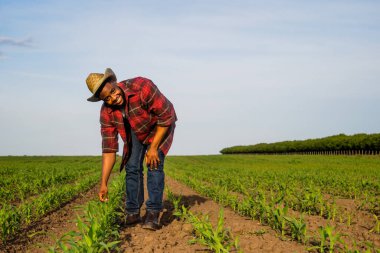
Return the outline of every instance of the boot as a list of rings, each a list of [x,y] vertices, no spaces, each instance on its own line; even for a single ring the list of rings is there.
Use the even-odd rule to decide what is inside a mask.
[[[125,219],[125,221],[126,225],[130,225],[135,224],[141,222],[141,220],[140,213],[134,214],[128,214],[127,212]]]
[[[160,228],[159,220],[159,216],[160,212],[156,211],[147,211],[145,221],[142,227],[145,229],[154,230],[156,230]]]

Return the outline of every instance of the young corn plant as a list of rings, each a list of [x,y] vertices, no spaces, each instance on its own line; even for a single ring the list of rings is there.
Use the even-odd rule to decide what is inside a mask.
[[[368,248],[364,250],[365,249],[359,249],[361,248],[356,241],[353,241],[353,245],[349,247],[347,244],[344,244],[344,252],[349,253],[369,253],[376,252],[376,253],[380,252],[379,250]]]
[[[309,215],[314,214],[321,213],[321,207],[323,204],[323,198],[321,192],[319,188],[311,187],[307,187],[303,192],[298,198],[299,200],[299,210],[303,212],[307,212]]]
[[[276,207],[272,207],[271,209],[272,213],[272,222],[271,226],[275,229],[281,232],[282,237],[286,236],[285,235],[286,229],[286,221],[285,216],[286,216],[288,211],[288,207],[285,205],[277,205]]]
[[[24,205],[23,205],[21,209],[21,213],[23,213],[23,216],[25,224],[29,225],[32,221],[33,217],[32,208],[32,206],[28,204]]]
[[[238,242],[238,238],[234,239],[232,235],[229,230],[224,228],[224,220],[223,209],[220,209],[217,226],[214,229],[207,215],[205,215],[199,218],[191,212],[183,205],[179,209],[179,204],[181,200],[182,196],[175,197],[169,189],[168,194],[168,199],[173,203],[175,211],[174,211],[173,215],[182,220],[191,224],[195,232],[196,238],[190,242],[193,243],[199,243],[204,245],[215,252],[220,253],[225,253],[229,252],[234,249],[240,252]]]
[[[347,212],[347,216],[346,214],[347,218],[346,222],[347,226],[351,226],[351,221],[352,217],[351,219],[351,213],[349,212]]]
[[[173,215],[178,218],[180,218],[182,214],[182,212],[179,205],[180,205],[182,198],[182,196],[181,195],[177,197],[174,194],[169,188],[166,188],[167,193],[167,197],[169,201],[173,204],[174,208]]]
[[[367,192],[366,192],[362,195],[364,196],[362,201],[361,203],[358,207],[359,210],[364,210],[368,211],[373,214],[377,214],[376,215],[380,214],[380,200],[379,196],[374,195]]]
[[[326,217],[329,221],[330,220],[334,221],[336,217],[337,212],[337,208],[335,202],[334,200],[334,202],[330,204],[331,203],[326,203],[325,205],[326,213]]]
[[[343,243],[345,242],[340,238],[344,235],[338,232],[335,232],[335,228],[329,225],[326,225],[326,227],[321,227],[319,228],[320,238],[321,242],[320,243],[319,249],[321,253],[325,252],[325,248],[328,248],[329,253],[335,252],[334,251],[334,249],[336,245],[338,242]]]
[[[373,233],[373,232],[379,234],[380,234],[380,221],[377,215],[373,214],[375,215],[373,215],[375,219],[375,226],[368,232]]]
[[[290,227],[291,235],[292,238],[300,242],[305,243],[306,243],[307,239],[307,234],[306,236],[307,230],[306,224],[302,216],[298,219],[297,219],[293,217],[284,217],[285,220],[289,222],[288,223]]]
[[[263,193],[259,193],[256,200],[257,207],[257,211],[256,216],[258,216],[253,218],[258,218],[260,222],[264,224],[270,222],[271,214],[272,214],[271,209],[271,207],[267,204],[265,194]]]
[[[190,212],[187,212],[187,216],[185,219],[192,224],[196,234],[197,238],[192,242],[197,242],[202,244],[206,246],[210,249],[217,253],[226,253],[230,252],[234,248],[239,250],[238,239],[233,239],[230,231],[224,228],[224,220],[223,209],[220,209],[218,221],[216,228],[213,227],[207,215],[203,216],[200,218],[194,215]]]
[[[257,206],[255,201],[252,197],[248,196],[250,197],[243,199],[240,203],[237,199],[236,202],[236,208],[237,212],[241,214],[242,215],[252,217],[257,217],[257,209],[256,211]]]

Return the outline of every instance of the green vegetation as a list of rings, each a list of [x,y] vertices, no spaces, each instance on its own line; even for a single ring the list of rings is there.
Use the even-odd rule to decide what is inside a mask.
[[[340,233],[331,232],[327,226],[324,231],[325,238],[318,236],[317,231],[310,231],[304,219],[305,215],[316,216],[320,219],[351,226],[351,220],[355,218],[356,212],[349,212],[336,204],[336,199],[347,198],[357,203],[356,208],[375,215],[379,215],[380,177],[380,157],[376,156],[312,156],[298,155],[284,156],[234,155],[224,156],[181,156],[169,157],[166,161],[166,170],[168,175],[186,184],[194,189],[199,193],[235,210],[239,214],[259,220],[263,224],[270,226],[277,231],[281,237],[287,237],[310,245],[311,236],[323,245],[319,248],[324,248],[327,240],[329,244],[328,250],[334,249],[338,243],[341,248],[343,240]],[[370,227],[371,231],[376,231],[376,228]]]
[[[272,143],[260,143],[255,145],[241,146],[236,146],[225,148],[220,151],[223,154],[244,154],[248,153],[257,154],[281,154],[296,153],[319,154],[349,154],[347,155],[356,154],[379,154],[380,150],[380,134],[357,134],[349,136],[342,134],[338,135],[315,139],[287,141]]]
[[[119,226],[124,215],[122,204],[123,197],[125,190],[125,176],[120,175],[110,183],[110,192],[109,201],[104,203],[97,200],[89,201],[85,207],[86,212],[83,217],[78,216],[77,221],[79,232],[73,231],[68,232],[61,238],[57,242],[55,246],[50,248],[48,252],[94,252],[114,252],[117,248],[120,241],[118,240],[120,237],[118,232]]]
[[[257,220],[278,232],[278,237],[284,240],[295,240],[313,250],[334,252],[342,250],[349,252],[376,252],[378,246],[380,207],[380,156],[368,156],[260,155],[245,155],[183,156],[171,156],[166,158],[166,171],[167,175],[190,186],[203,196],[207,196],[220,203],[224,206],[228,206],[241,215]],[[99,181],[101,157],[0,157],[1,186],[0,191],[1,206],[0,213],[1,238],[4,244],[16,236],[18,232],[36,222],[44,216],[93,186]],[[122,197],[125,189],[123,176],[114,177],[109,203],[91,201],[85,206],[85,216],[77,216],[78,231],[71,231],[61,238],[49,251],[92,252],[117,251],[119,242],[118,225],[123,214]],[[227,252],[231,250],[239,250],[237,240],[223,226],[223,215],[221,211],[217,227],[212,226],[207,216],[195,215],[181,205],[181,199],[168,192],[169,199],[175,207],[174,215],[193,225],[196,242],[204,244],[215,252]],[[360,228],[367,239],[355,238],[351,231]],[[310,218],[318,221],[319,228],[310,229]],[[363,227],[358,220],[364,218],[367,223]],[[340,206],[342,202],[351,204],[350,208]],[[363,212],[367,218],[357,215]]]
[[[4,243],[9,239],[13,238],[17,233],[21,229],[37,221],[49,212],[60,207],[63,204],[69,201],[79,194],[93,187],[99,180],[100,172],[99,167],[100,161],[100,157],[0,157],[0,169],[1,181],[0,196],[1,202],[0,216],[1,238]]]
[[[339,242],[343,243],[343,242],[342,238],[341,240],[342,234],[335,232],[335,228],[329,225],[325,226],[327,227],[320,227],[319,229],[321,241],[319,248],[321,253],[324,253],[327,242],[329,242],[328,249],[329,253],[332,253],[334,250],[336,243]]]
[[[174,210],[173,214],[178,218],[192,225],[195,235],[195,239],[190,242],[195,243],[199,243],[206,246],[214,252],[219,253],[227,253],[232,251],[236,252],[240,252],[238,238],[234,239],[229,229],[224,228],[224,213],[223,209],[220,209],[219,214],[218,221],[215,229],[209,219],[208,215],[203,215],[201,216],[194,214],[190,211],[183,205],[179,206],[181,200],[181,196],[177,197],[167,188],[168,199],[174,206]]]

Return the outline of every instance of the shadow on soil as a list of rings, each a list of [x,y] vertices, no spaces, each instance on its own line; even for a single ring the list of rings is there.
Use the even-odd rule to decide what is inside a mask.
[[[199,204],[204,203],[207,199],[198,195],[183,196],[181,195],[174,195],[176,199],[177,198],[181,197],[181,202],[180,200],[179,207],[183,205],[187,208],[191,208],[189,207],[196,205],[194,204]],[[170,201],[166,200],[164,202],[164,209],[167,211],[164,211],[161,217],[161,224],[165,226],[169,225],[176,218],[173,214],[174,210],[174,206],[173,205]]]
[[[170,225],[177,217],[173,214],[175,210],[174,209],[174,204],[167,200],[164,200],[163,204],[164,208],[164,211],[161,216],[160,221],[161,227]],[[183,196],[181,195],[174,195],[175,199],[181,198],[179,205],[180,206],[184,205],[186,208],[190,208],[195,205],[203,203],[208,200],[198,195]],[[130,245],[133,245],[133,241],[131,232],[124,229],[128,229],[128,227],[133,227],[137,225],[135,224],[131,225],[127,225],[123,224],[120,229],[126,231],[122,235],[120,239],[122,243],[126,242]],[[143,215],[142,219],[142,223],[143,222],[145,218]]]

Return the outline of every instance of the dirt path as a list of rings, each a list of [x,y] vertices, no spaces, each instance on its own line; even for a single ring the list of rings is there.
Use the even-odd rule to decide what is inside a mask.
[[[121,231],[122,239],[124,243],[121,247],[124,252],[153,252],[157,253],[162,252],[211,252],[205,247],[197,244],[193,245],[189,245],[188,241],[193,239],[191,226],[170,218],[171,214],[169,202],[165,201],[165,209],[162,215],[161,220],[164,225],[162,229],[157,231],[151,231],[142,229],[140,224],[125,228]],[[248,219],[237,214],[228,208],[224,208],[225,226],[230,228],[234,236],[238,236],[241,248],[244,252],[306,252],[306,248],[301,244],[291,241],[284,241],[280,239],[276,233],[269,227],[260,225],[258,221]],[[208,198],[204,198],[188,187],[166,176],[166,185],[174,194],[182,196],[182,200],[189,208],[193,213],[208,214],[213,224],[216,224],[221,206]],[[143,214],[146,211],[142,210]]]

